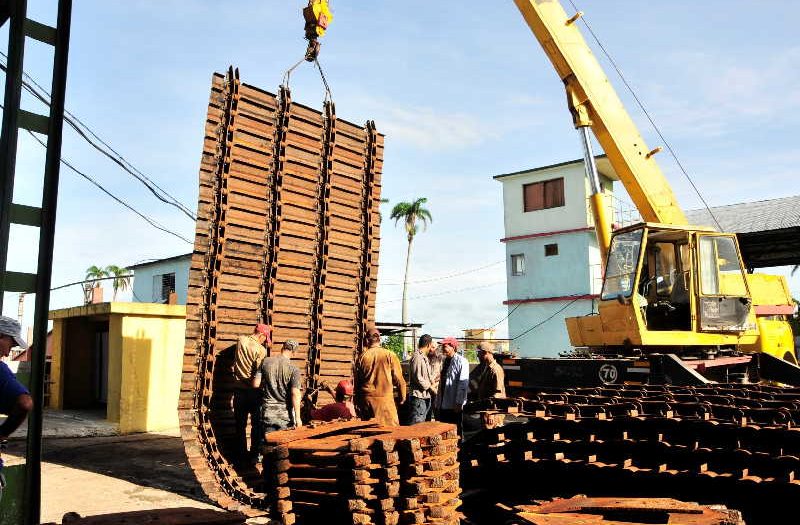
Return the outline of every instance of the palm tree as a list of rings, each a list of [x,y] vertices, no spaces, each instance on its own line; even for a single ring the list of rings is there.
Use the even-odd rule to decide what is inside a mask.
[[[107,271],[95,265],[91,265],[86,271],[85,280],[95,280],[90,283],[84,283],[84,292],[85,296],[84,299],[86,304],[89,304],[92,300],[92,289],[102,286],[98,280],[98,279],[102,279],[108,276]]]
[[[116,297],[119,290],[126,291],[130,286],[131,274],[127,268],[114,265],[108,265],[105,269],[106,274],[110,277],[113,277],[112,285],[113,289],[113,296],[112,301],[116,301]]]
[[[418,198],[412,202],[399,202],[393,207],[390,218],[395,220],[396,226],[400,219],[404,220],[408,243],[402,299],[402,322],[404,325],[408,323],[407,300],[408,281],[410,261],[413,240],[418,231],[417,220],[421,221],[424,230],[428,222],[432,222],[432,217],[430,213],[423,205],[427,202],[427,198]]]

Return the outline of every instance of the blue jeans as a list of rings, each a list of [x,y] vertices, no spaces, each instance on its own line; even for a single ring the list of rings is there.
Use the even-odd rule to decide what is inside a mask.
[[[431,399],[423,399],[412,396],[409,396],[408,400],[409,406],[409,425],[426,421],[431,407]]]

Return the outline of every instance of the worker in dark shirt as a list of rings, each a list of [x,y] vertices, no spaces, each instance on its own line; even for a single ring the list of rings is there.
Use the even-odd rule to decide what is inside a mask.
[[[252,386],[261,390],[261,411],[262,433],[266,434],[272,431],[284,429],[302,424],[300,415],[301,399],[300,370],[290,362],[299,345],[295,340],[287,340],[283,345],[279,354],[265,358],[253,372]]]
[[[33,401],[28,390],[19,382],[6,364],[0,360],[0,413],[8,416],[0,426],[0,443],[5,442],[9,435],[19,428],[33,407]],[[19,323],[15,320],[4,316],[0,316],[0,357],[7,357],[13,347],[27,349],[28,345],[21,336]],[[0,472],[0,500],[5,486],[5,480]],[[0,456],[0,471],[4,465]]]

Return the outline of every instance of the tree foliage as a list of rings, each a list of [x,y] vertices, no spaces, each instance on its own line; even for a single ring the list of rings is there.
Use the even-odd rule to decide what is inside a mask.
[[[396,354],[400,360],[403,360],[403,348],[404,342],[402,334],[392,334],[385,338],[384,341],[383,346]]]

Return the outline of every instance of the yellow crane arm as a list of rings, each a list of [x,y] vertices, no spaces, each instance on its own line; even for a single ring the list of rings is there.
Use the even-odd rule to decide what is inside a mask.
[[[565,85],[569,106],[577,128],[590,127],[630,196],[645,221],[677,225],[687,225],[687,219],[678,204],[671,188],[653,157],[657,150],[649,150],[597,60],[575,24],[581,13],[570,18],[557,0],[514,0],[517,6]]]

